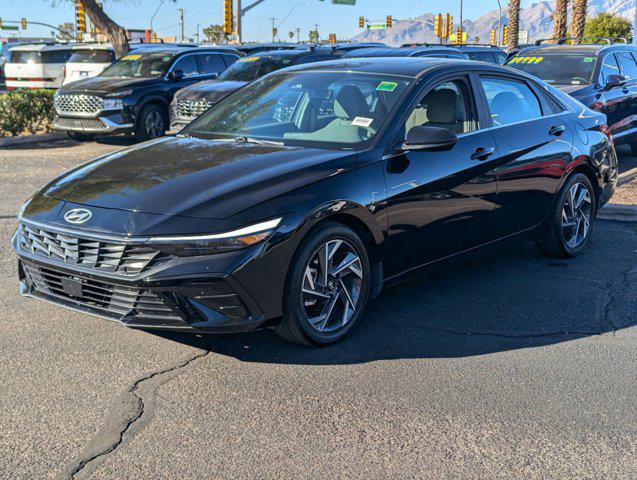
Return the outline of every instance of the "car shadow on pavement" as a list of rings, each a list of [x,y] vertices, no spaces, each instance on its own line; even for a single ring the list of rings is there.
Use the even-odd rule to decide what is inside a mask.
[[[542,346],[610,332],[637,324],[637,296],[633,290],[629,294],[624,290],[635,286],[627,281],[630,268],[621,252],[637,251],[637,236],[617,231],[600,233],[599,228],[585,254],[575,259],[567,260],[552,259],[540,255],[530,243],[509,247],[505,252],[459,263],[439,271],[388,289],[378,299],[371,303],[357,328],[342,342],[323,349],[306,348],[285,342],[269,329],[231,336],[196,335],[161,333],[162,337],[249,362],[320,365],[361,363],[384,359],[464,357],[502,351]],[[627,250],[608,246],[603,256],[598,253],[611,241],[611,235]]]

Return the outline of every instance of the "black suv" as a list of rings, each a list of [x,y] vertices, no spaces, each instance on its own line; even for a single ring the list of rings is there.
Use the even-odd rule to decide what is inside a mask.
[[[413,43],[403,44],[402,47],[421,47],[423,46],[441,48],[448,48],[466,55],[468,59],[478,61],[496,64],[504,64],[507,57],[506,53],[499,47],[494,45],[466,44],[461,45],[451,44],[440,45],[438,44]]]
[[[532,74],[562,90],[592,109],[606,114],[612,135],[616,143],[630,143],[632,153],[637,155],[637,47],[625,44],[610,44],[606,45],[588,44],[586,45],[542,45],[525,49],[509,60],[507,65]]]
[[[336,59],[343,53],[331,48],[318,48],[312,47],[305,50],[296,49],[286,50],[263,51],[241,59],[216,79],[211,81],[201,82],[180,91],[176,94],[170,107],[171,124],[172,128],[180,128],[186,125],[220,100],[250,82],[271,72],[290,66]]]
[[[59,89],[54,98],[55,110],[54,129],[65,131],[72,138],[78,140],[89,140],[98,134],[133,133],[138,141],[163,136],[169,125],[169,105],[176,91],[198,81],[215,78],[242,55],[238,51],[222,48],[204,48],[168,45],[142,48],[131,51],[103,71],[99,76],[73,82]]]

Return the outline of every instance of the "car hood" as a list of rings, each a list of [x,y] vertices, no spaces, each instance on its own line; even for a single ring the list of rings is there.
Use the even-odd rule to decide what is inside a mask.
[[[98,93],[102,94],[107,93],[114,93],[127,88],[149,85],[158,81],[158,78],[127,78],[105,77],[97,76],[76,81],[66,85],[60,89],[60,93]]]
[[[201,82],[181,90],[175,95],[180,99],[186,99],[190,101],[196,101],[202,99],[214,102],[215,103],[231,93],[237,90],[247,84],[247,82],[231,81],[221,81],[211,80],[213,81]]]
[[[350,151],[331,150],[284,146],[275,146],[182,137],[166,137],[99,158],[64,174],[45,187],[41,192],[45,196],[81,205],[143,213],[212,219],[224,219],[267,200],[356,166],[356,155]]]

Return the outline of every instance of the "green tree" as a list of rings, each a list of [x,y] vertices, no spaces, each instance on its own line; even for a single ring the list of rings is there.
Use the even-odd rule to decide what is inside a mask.
[[[208,42],[216,44],[226,42],[226,35],[223,31],[222,25],[211,25],[204,28],[202,33],[205,35]]]
[[[73,38],[73,34],[75,29],[75,25],[73,23],[69,22],[65,22],[65,23],[58,25],[57,28],[63,32],[58,31],[56,32],[55,33],[56,38],[61,39],[68,39],[69,37]],[[66,33],[61,33],[64,32]]]
[[[607,13],[600,13],[599,15],[588,19],[585,26],[584,34],[588,37],[608,37],[612,38],[623,37],[628,38],[631,36],[632,26],[631,22],[628,20],[613,14]]]
[[[581,38],[584,34],[584,29],[586,21],[587,7],[587,0],[573,0],[572,7],[572,15],[570,29],[570,34],[573,38],[572,43],[577,44],[581,43]]]
[[[567,16],[568,0],[557,0],[556,6],[553,15],[554,27],[553,34],[553,38],[561,38],[566,37],[567,33]]]
[[[318,30],[310,30],[309,33],[309,43],[319,43],[320,41],[320,36]]]
[[[506,41],[508,50],[510,51],[518,47],[519,39],[519,27],[520,5],[520,0],[509,0],[508,5],[508,32]]]

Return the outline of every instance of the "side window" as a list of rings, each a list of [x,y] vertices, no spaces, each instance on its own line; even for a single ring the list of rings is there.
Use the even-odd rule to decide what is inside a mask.
[[[564,107],[548,92],[541,87],[537,87],[536,89],[544,100],[549,109],[549,111],[545,114],[555,114],[560,113],[564,111]]]
[[[224,63],[220,55],[216,53],[209,53],[207,54],[203,54],[197,55],[200,64],[201,74],[207,74],[220,73],[226,68]]]
[[[634,59],[632,55],[628,52],[621,52],[616,54],[616,56],[619,62],[621,73],[627,80],[633,80],[637,79],[637,64]]]
[[[518,81],[506,79],[481,77],[480,81],[483,87],[487,100],[492,120],[494,126],[501,126],[533,119],[543,116],[539,100],[526,83]]]
[[[410,114],[405,123],[405,134],[412,128],[416,126],[431,126],[445,128],[456,134],[466,133],[477,129],[476,117],[473,110],[470,96],[466,84],[461,80],[445,81],[438,85],[424,95]]]
[[[183,71],[185,77],[196,75],[199,73],[196,61],[194,55],[188,55],[181,58],[174,64],[172,69],[173,71],[179,69]]]
[[[609,75],[616,74],[620,73],[618,65],[614,55],[613,54],[609,54],[604,57],[600,70],[600,83],[605,84],[607,79]]]
[[[226,66],[227,67],[231,66],[234,63],[239,59],[239,57],[235,55],[230,55],[224,54],[222,56]]]
[[[501,52],[496,52],[495,55],[498,64],[504,64],[506,60],[507,57],[505,53]]]

